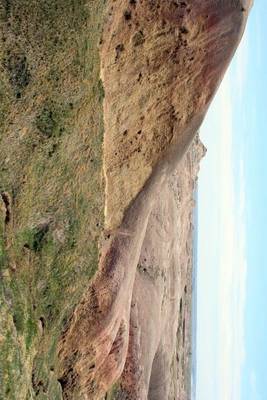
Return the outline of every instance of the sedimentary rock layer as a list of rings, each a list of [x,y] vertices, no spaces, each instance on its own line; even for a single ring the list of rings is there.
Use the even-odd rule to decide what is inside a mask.
[[[124,1],[108,2],[107,13],[101,43],[101,75],[105,91],[104,114],[105,226],[108,234],[102,245],[99,270],[82,303],[76,310],[73,320],[60,345],[60,356],[66,366],[64,372],[65,391],[71,399],[72,379],[79,382],[84,398],[100,399],[121,377],[119,388],[113,390],[110,398],[125,399],[168,399],[171,386],[175,387],[175,379],[163,373],[170,365],[174,352],[174,335],[176,331],[180,285],[175,262],[178,249],[175,204],[168,189],[169,180],[199,127],[243,32],[248,12],[248,5],[240,1]],[[164,285],[156,278],[167,271],[168,278]],[[161,294],[165,291],[168,299],[166,308]],[[68,370],[70,363],[73,369],[71,379]],[[70,356],[76,350],[77,359],[73,360]],[[178,399],[177,386],[172,393]],[[82,340],[80,332],[86,332]],[[177,229],[184,230],[177,224]]]
[[[104,109],[104,117],[105,127],[104,142],[105,202],[105,226],[112,229],[119,226],[126,210],[153,174],[159,161],[167,159],[169,150],[175,149],[175,156],[177,160],[181,157],[203,119],[212,98],[239,41],[242,35],[250,5],[240,0],[228,0],[144,1],[131,1],[119,0],[115,2],[109,1],[102,39],[101,50],[101,74],[105,90]]]
[[[188,374],[190,339],[190,324],[192,213],[192,193],[200,158],[204,151],[198,140],[193,140],[228,64],[242,35],[250,6],[250,1],[232,0],[107,0],[0,0],[1,45],[0,84],[0,269],[1,273],[0,292],[0,398],[21,400],[32,398],[42,399],[95,400],[109,399],[156,400],[186,399],[188,395]]]
[[[84,301],[76,310],[71,326],[62,340],[60,347],[60,356],[68,366],[62,380],[66,398],[72,398],[75,386],[79,381],[82,397],[90,399],[100,399],[117,382],[110,399],[158,399],[189,398],[190,388],[190,370],[192,245],[193,225],[192,216],[194,205],[193,194],[200,160],[206,152],[197,137],[193,142],[187,154],[162,185],[160,193],[155,202],[145,195],[118,232],[107,239],[101,259],[101,272],[96,276]]]

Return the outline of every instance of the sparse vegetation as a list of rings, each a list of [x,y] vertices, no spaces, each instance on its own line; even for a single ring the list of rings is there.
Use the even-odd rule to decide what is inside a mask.
[[[91,1],[79,0],[16,0],[6,3],[1,9],[0,62],[0,190],[9,192],[12,200],[12,220],[6,227],[2,217],[0,217],[0,268],[1,273],[0,294],[0,399],[62,399],[62,392],[58,377],[57,342],[67,323],[75,306],[81,298],[97,268],[98,262],[98,240],[103,224],[103,186],[101,173],[103,128],[102,115],[103,87],[99,75],[99,63],[98,46],[104,0]]]
[[[106,398],[105,400],[115,400],[119,397],[116,396],[118,395],[121,393],[120,388],[120,387],[119,383],[115,383],[112,387],[110,391],[107,393]]]
[[[58,137],[62,135],[66,130],[64,122],[65,122],[66,118],[70,117],[70,107],[68,111],[67,106],[57,105],[52,101],[49,103],[45,103],[36,118],[36,126],[40,133],[48,138],[53,137]]]

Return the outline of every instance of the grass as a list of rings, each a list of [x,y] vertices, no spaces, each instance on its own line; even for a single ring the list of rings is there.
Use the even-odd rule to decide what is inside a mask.
[[[65,133],[65,119],[71,117],[72,102],[68,106],[64,105],[56,104],[52,101],[48,102],[45,102],[40,112],[36,117],[36,126],[39,131],[42,136],[43,134],[46,138],[55,137],[59,137]]]
[[[18,242],[20,246],[26,248],[35,252],[40,251],[43,246],[48,228],[46,225],[45,226],[29,228],[24,229],[23,231],[19,233]]]
[[[110,391],[107,393],[107,397],[106,400],[115,400],[120,393],[120,385],[117,383],[115,383],[112,387]]]
[[[0,285],[0,399],[63,399],[58,379],[57,343],[75,307],[80,300],[97,268],[98,262],[98,241],[103,225],[103,203],[102,156],[103,124],[102,105],[104,90],[99,75],[99,63],[98,46],[104,0],[15,0],[1,9],[0,16],[2,28],[0,54],[0,190],[8,193],[12,199],[11,220],[7,226],[0,215],[0,262],[2,274]]]

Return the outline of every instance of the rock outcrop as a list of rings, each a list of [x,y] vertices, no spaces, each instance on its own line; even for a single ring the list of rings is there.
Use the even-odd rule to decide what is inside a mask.
[[[243,33],[251,2],[239,0],[175,0],[170,2],[159,0],[48,0],[1,0],[0,5],[1,36],[0,99],[1,136],[0,141],[0,265],[1,269],[0,324],[0,396],[4,399],[101,399],[165,400],[189,398],[190,382],[192,232],[193,193],[200,159],[205,152],[196,135],[209,105]]]
[[[109,1],[101,48],[101,74],[105,90],[104,109],[105,132],[104,139],[104,167],[106,187],[105,194],[105,224],[107,229],[113,229],[119,226],[127,209],[143,188],[150,177],[156,173],[156,167],[160,161],[167,162],[169,152],[173,151],[176,161],[180,158],[191,141],[206,112],[212,98],[239,41],[247,16],[248,6],[239,0],[228,1],[224,0],[210,1],[197,0],[185,1],[121,1]]]

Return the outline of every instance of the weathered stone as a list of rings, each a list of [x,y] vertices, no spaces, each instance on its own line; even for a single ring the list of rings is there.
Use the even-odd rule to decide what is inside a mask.
[[[9,400],[41,399],[138,400],[168,400],[189,398],[190,339],[193,193],[200,160],[205,151],[196,134],[243,32],[251,2],[238,0],[115,0],[5,0],[0,1],[0,235],[0,397]]]

